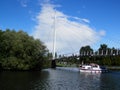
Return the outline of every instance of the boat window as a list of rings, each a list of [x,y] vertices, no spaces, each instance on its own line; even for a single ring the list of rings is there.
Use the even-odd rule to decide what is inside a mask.
[[[92,66],[95,67],[99,67],[96,65]]]
[[[81,64],[80,67],[82,67]]]
[[[88,69],[91,69],[89,66]]]
[[[107,69],[103,66],[100,66],[100,68],[105,69]]]

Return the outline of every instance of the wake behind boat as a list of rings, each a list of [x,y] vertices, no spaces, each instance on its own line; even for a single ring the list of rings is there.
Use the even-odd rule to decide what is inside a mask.
[[[103,67],[100,66],[100,65],[93,63],[92,63],[88,65],[82,64],[84,65],[80,65],[80,72],[85,72],[98,73],[107,72],[108,71],[107,68]]]

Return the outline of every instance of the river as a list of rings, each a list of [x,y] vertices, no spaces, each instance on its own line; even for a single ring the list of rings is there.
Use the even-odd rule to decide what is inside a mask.
[[[95,73],[94,74],[88,73],[81,73],[76,70],[75,71],[63,69],[45,69],[40,72],[40,71],[22,72],[16,72],[6,71],[0,72],[0,90],[120,90],[120,81],[119,83],[120,75],[120,71],[113,71],[106,73],[99,74]]]

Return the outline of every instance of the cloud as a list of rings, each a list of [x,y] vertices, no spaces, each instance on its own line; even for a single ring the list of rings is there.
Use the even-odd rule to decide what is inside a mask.
[[[84,18],[85,19],[82,19],[84,22],[89,23],[91,22],[89,20]]]
[[[104,30],[102,30],[98,33],[102,36],[105,36],[106,35],[106,31]]]
[[[76,51],[79,51],[80,47],[83,46],[87,45],[91,45],[95,44],[99,39],[100,41],[101,34],[104,34],[103,30],[101,33],[97,32],[87,24],[78,21],[80,20],[84,22],[90,23],[91,22],[87,19],[83,18],[84,19],[77,17],[72,17],[69,15],[67,15],[62,12],[58,10],[56,10],[56,5],[50,4],[42,4],[41,9],[41,10],[36,17],[37,26],[36,24],[35,28],[35,32],[34,30],[33,35],[34,37],[39,39],[44,42],[48,49],[51,51],[53,50],[53,44],[54,28],[56,31],[56,52],[59,53],[72,53]]]
[[[69,17],[81,22],[90,23],[90,21],[89,20],[85,18],[82,18],[70,16]]]
[[[29,1],[30,0],[18,0],[18,3],[19,1],[22,7],[27,7],[27,5]]]

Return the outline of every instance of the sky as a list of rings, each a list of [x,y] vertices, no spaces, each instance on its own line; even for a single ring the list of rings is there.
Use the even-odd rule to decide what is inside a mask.
[[[107,44],[109,48],[114,47],[118,49],[120,48],[120,38],[119,40],[120,32],[120,0],[0,0],[0,29],[4,30],[9,29],[13,29],[17,31],[22,30],[32,36],[36,39],[40,39],[47,47],[50,52],[54,51],[53,50],[53,40],[54,32],[55,30],[56,38],[56,52],[59,54],[65,54],[78,53],[80,48],[83,46],[89,45],[95,50],[97,50],[100,46],[100,44]]]

